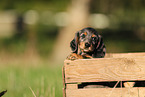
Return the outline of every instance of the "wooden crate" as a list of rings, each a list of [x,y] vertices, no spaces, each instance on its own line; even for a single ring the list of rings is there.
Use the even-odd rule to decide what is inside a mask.
[[[105,58],[89,59],[83,59],[71,61],[70,60],[66,60],[64,61],[63,72],[63,77],[64,87],[63,91],[64,97],[145,97],[145,87],[132,87],[110,88],[111,87],[103,88],[78,88],[78,85],[82,83],[86,83],[91,82],[89,83],[96,82],[110,82],[114,81],[118,82],[125,81],[144,81],[145,79],[145,53],[124,53],[120,54],[107,54]]]

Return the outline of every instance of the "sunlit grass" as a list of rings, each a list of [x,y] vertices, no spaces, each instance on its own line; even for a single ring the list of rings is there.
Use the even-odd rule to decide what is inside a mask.
[[[34,95],[32,92],[32,91],[35,93],[36,97],[62,97],[62,78],[61,67],[50,67],[46,66],[30,67],[23,67],[23,65],[21,66],[17,66],[19,67],[13,66],[15,67],[11,66],[2,68],[0,68],[0,91],[4,90],[8,90],[8,92],[4,95],[7,97],[34,97]]]

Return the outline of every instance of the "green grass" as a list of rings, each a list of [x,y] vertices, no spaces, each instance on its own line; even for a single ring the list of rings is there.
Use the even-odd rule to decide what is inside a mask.
[[[7,90],[9,91],[5,94],[5,97],[34,97],[32,91],[35,93],[36,97],[62,97],[62,86],[63,88],[62,81],[62,74],[60,65],[59,67],[56,67],[41,66],[29,67],[23,67],[22,63],[21,66],[10,66],[6,67],[0,66],[0,91]]]

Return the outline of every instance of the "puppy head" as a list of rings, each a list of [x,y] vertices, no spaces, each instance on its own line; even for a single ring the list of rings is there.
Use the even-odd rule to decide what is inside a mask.
[[[82,30],[81,31],[79,41],[79,45],[78,45],[82,52],[87,52],[85,53],[90,52],[94,51],[95,47],[96,49],[96,45],[98,38],[98,34],[96,30],[92,28],[86,28]]]
[[[71,48],[74,53],[77,53],[78,49],[79,47],[81,51],[86,53],[89,52],[95,51],[94,50],[95,48],[97,43],[98,37],[98,33],[95,29],[91,28],[87,27],[89,28],[85,28],[76,33],[75,37],[71,42]]]

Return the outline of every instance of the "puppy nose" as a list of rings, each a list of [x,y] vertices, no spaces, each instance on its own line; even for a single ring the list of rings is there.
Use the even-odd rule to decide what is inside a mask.
[[[90,44],[89,43],[85,43],[85,47],[90,47]]]

